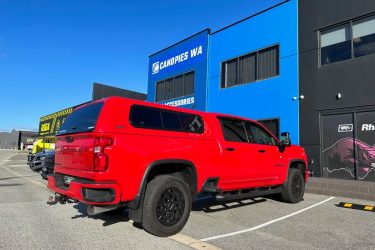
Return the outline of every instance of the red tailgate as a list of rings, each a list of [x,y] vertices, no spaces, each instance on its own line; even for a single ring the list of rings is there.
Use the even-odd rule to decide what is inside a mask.
[[[59,136],[56,143],[55,164],[57,167],[70,168],[78,170],[89,171],[93,171],[94,152],[93,154],[95,138],[92,134],[70,134],[72,135]]]

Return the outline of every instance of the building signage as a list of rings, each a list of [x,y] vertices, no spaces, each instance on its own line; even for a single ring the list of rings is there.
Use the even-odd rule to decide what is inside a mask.
[[[375,131],[375,125],[373,124],[362,124],[361,129],[361,131]]]
[[[162,104],[170,106],[174,106],[174,107],[186,105],[191,105],[195,103],[195,99],[194,97],[190,97],[188,98],[187,98],[176,100],[171,101],[163,103],[160,104]]]
[[[210,30],[205,30],[154,54],[149,57],[148,80],[148,93],[147,100],[151,102],[156,102],[157,98],[159,103],[171,106],[179,106],[187,108],[192,108],[198,110],[205,110],[206,100],[207,62],[208,38]],[[185,76],[193,76],[190,78]],[[166,95],[167,90],[169,94]]]
[[[338,127],[338,132],[352,132],[353,130],[353,124],[340,124]]]
[[[198,34],[167,49],[155,54],[150,56],[149,67],[149,74],[150,80],[156,80],[163,79],[171,75],[178,75],[179,73],[183,73],[188,69],[199,67],[204,67],[205,69],[207,64],[199,65],[206,60],[207,54],[208,33],[206,31]]]
[[[181,53],[165,60],[161,61],[154,62],[152,65],[152,74],[156,74],[160,71],[164,69],[185,61],[187,61],[192,58],[198,57],[203,55],[203,46],[201,45]]]
[[[68,115],[73,112],[73,108],[69,108],[64,110],[63,110],[40,118],[39,129],[39,136],[54,136],[57,132],[65,120]]]

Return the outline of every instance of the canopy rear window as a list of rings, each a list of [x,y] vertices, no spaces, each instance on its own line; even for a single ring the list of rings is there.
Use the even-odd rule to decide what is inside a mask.
[[[90,132],[94,130],[96,125],[97,120],[100,112],[103,106],[103,102],[98,102],[78,109],[68,116],[59,130],[57,134],[58,135],[76,133],[86,132]]]

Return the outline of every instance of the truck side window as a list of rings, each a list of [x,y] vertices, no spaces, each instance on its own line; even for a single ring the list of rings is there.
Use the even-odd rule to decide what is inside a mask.
[[[181,126],[178,113],[165,111],[162,111],[162,116],[163,126],[165,130],[179,131],[181,130]]]
[[[159,109],[150,108],[141,106],[133,106],[131,110],[131,117],[130,115],[131,124],[136,127],[146,128],[161,129],[163,128],[160,111]]]
[[[157,129],[161,130],[182,132],[195,133],[204,133],[204,123],[202,118],[198,115],[192,114],[161,109],[143,106],[135,105],[131,108],[130,120],[131,124],[135,127],[140,128],[144,128]]]
[[[220,118],[222,119],[220,119],[224,137],[224,139],[228,141],[239,142],[248,142],[247,136],[244,125],[243,121],[239,120],[225,119]]]
[[[204,124],[202,119],[200,116],[182,113],[180,113],[179,117],[181,122],[182,130],[182,131],[186,132],[203,133],[204,129]]]
[[[276,145],[276,142],[274,138],[262,128],[256,124],[248,122],[246,122],[246,130],[249,137],[249,141],[257,144],[272,145]]]

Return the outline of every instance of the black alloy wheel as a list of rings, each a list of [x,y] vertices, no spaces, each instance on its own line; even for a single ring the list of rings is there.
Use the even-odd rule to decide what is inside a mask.
[[[152,179],[147,185],[142,207],[142,225],[145,230],[150,233],[160,237],[165,237],[173,235],[181,231],[188,219],[190,214],[192,203],[192,198],[190,189],[183,176],[169,175],[160,175]]]
[[[281,195],[283,200],[290,203],[297,203],[303,200],[304,193],[305,189],[305,180],[302,171],[298,169],[294,168],[290,168],[288,173],[288,177],[286,182],[285,183],[282,187],[282,191]]]
[[[302,185],[303,179],[298,175],[294,175],[292,181],[292,191],[293,195],[297,197],[300,196],[302,191],[303,191],[302,186],[303,188],[303,183]]]
[[[166,226],[171,226],[176,224],[181,219],[184,212],[185,207],[185,203],[183,194],[179,190],[175,188],[168,188],[161,195],[157,204],[157,212],[156,210],[157,217],[160,222],[161,223]]]

